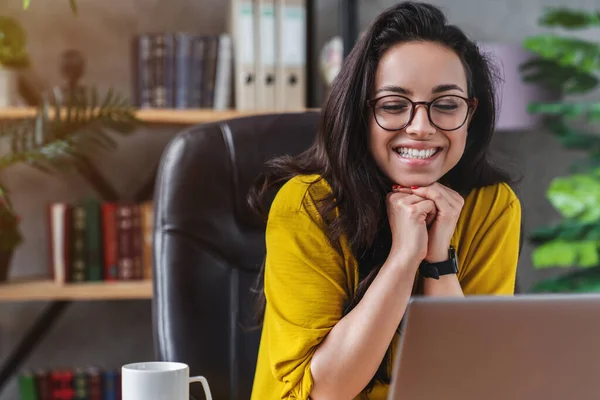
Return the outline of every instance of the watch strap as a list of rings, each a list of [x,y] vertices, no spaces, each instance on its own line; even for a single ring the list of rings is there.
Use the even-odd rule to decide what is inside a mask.
[[[455,248],[452,246],[450,246],[448,252],[448,259],[444,261],[434,263],[430,263],[424,260],[421,263],[419,267],[419,272],[421,276],[438,280],[440,276],[458,273],[458,265]]]

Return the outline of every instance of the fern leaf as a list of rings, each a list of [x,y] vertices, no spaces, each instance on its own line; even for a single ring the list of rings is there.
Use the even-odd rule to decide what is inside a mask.
[[[0,157],[0,169],[18,163],[25,163],[41,170],[48,171],[47,166],[60,167],[74,157],[79,157],[98,150],[114,150],[117,145],[107,132],[111,131],[120,134],[128,134],[134,130],[138,122],[133,108],[123,103],[121,97],[111,89],[98,105],[98,94],[95,90],[70,93],[66,96],[59,90],[53,92],[54,106],[51,106],[46,96],[35,117],[21,122],[0,127],[0,140],[10,140],[10,152]],[[53,115],[48,111],[53,107]]]

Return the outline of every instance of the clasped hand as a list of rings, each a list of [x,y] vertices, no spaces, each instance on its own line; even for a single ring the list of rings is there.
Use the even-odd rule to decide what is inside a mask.
[[[387,204],[388,216],[392,232],[393,241],[392,250],[398,251],[418,262],[424,259],[430,262],[445,261],[448,257],[448,248],[464,203],[463,197],[451,189],[436,182],[426,187],[415,187],[407,188],[396,185],[387,198]]]

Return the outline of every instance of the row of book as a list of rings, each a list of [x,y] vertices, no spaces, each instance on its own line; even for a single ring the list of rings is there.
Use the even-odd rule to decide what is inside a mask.
[[[76,204],[57,202],[49,204],[48,211],[50,245],[51,275],[56,283],[61,284],[69,282],[108,281],[152,279],[152,243],[153,221],[153,203],[149,201],[140,204],[103,202],[94,198],[90,198]]]
[[[200,108],[222,110],[231,108],[232,99],[232,41],[230,35],[198,35],[182,32],[167,32],[163,33],[148,33],[137,35],[134,40],[133,49],[133,91],[134,105],[140,108],[175,108],[179,109]]]
[[[174,108],[178,109],[199,108],[221,110],[232,108],[239,110],[268,110],[272,111],[301,110],[306,107],[307,65],[307,11],[306,0],[230,0],[229,31],[216,35],[201,35],[184,32],[166,32],[144,33],[136,36],[133,41],[132,56],[133,97],[135,106],[142,108]]]
[[[121,400],[121,375],[120,370],[102,369],[94,367],[87,368],[42,370],[30,371],[25,371],[19,374],[19,391],[21,400]]]

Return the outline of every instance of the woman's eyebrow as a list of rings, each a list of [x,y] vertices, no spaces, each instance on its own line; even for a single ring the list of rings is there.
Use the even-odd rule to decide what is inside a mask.
[[[383,92],[392,92],[400,94],[410,96],[408,95],[412,95],[412,91],[409,90],[400,86],[392,85],[387,85],[378,89],[375,94],[377,94]]]
[[[432,93],[435,94],[444,92],[452,90],[457,90],[464,93],[463,89],[461,89],[458,85],[452,84],[440,84],[432,89]]]

